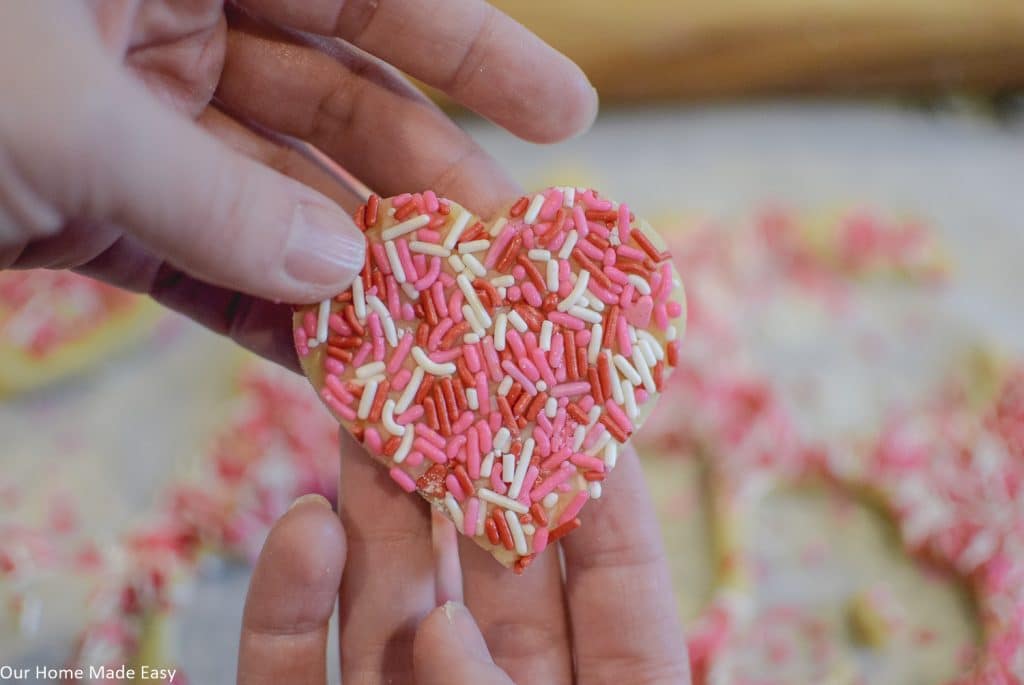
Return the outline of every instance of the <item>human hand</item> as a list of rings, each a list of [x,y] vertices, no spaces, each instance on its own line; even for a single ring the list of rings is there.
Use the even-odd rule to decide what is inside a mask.
[[[590,503],[581,515],[583,526],[560,542],[565,559],[564,586],[557,550],[546,550],[518,577],[502,567],[472,542],[460,537],[462,584],[457,590],[466,606],[444,603],[431,542],[431,522],[424,502],[398,491],[343,430],[340,521],[322,498],[302,499],[278,521],[268,537],[252,577],[243,620],[238,667],[238,685],[325,683],[328,622],[338,598],[342,681],[347,685],[405,684],[428,685],[578,684],[583,685],[682,685],[689,682],[686,652],[657,526],[636,455],[628,449],[619,460],[610,497]]]
[[[343,290],[363,263],[364,239],[340,206],[346,196],[321,168],[281,140],[283,135],[310,143],[384,195],[429,187],[485,214],[519,191],[494,161],[403,77],[399,69],[432,85],[522,137],[539,142],[555,141],[586,129],[596,113],[596,97],[585,77],[572,63],[482,0],[240,0],[226,11],[222,0],[38,0],[0,3],[0,213],[0,268],[72,268],[128,289],[143,292],[268,357],[295,368],[287,303],[311,303]]]

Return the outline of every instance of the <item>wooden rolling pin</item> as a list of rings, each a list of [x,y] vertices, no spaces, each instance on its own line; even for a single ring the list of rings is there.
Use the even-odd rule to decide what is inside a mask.
[[[606,101],[676,97],[703,99],[774,93],[919,93],[968,89],[991,92],[1024,86],[1024,0],[493,0],[493,4],[525,24],[581,65]]]

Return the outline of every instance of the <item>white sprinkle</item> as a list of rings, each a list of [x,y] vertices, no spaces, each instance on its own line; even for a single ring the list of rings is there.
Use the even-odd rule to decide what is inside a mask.
[[[397,436],[403,436],[406,430],[405,427],[395,423],[393,414],[396,404],[393,399],[388,399],[383,406],[382,413],[382,418],[381,422],[383,427],[390,433]]]
[[[514,381],[510,375],[506,375],[499,384],[497,391],[500,396],[507,396],[508,393]]]
[[[364,387],[363,392],[358,407],[357,414],[357,418],[365,420],[368,416],[374,400],[378,387],[378,381],[374,380],[369,380]]]
[[[492,447],[496,450],[504,450],[509,447],[511,440],[511,434],[507,427],[502,426],[496,433],[492,441]]]
[[[474,333],[478,335],[484,335],[486,332],[472,307],[468,304],[463,304],[461,309],[464,318],[470,325]]]
[[[373,362],[367,363],[358,368],[355,373],[355,376],[360,379],[367,379],[373,376],[381,374],[385,371],[385,365],[383,361],[377,361]]]
[[[568,309],[568,313],[588,323],[595,324],[599,324],[602,320],[601,315],[590,309],[574,305]]]
[[[477,524],[475,532],[477,536],[483,535],[485,530],[485,523],[487,516],[487,507],[482,505],[478,507]]]
[[[476,315],[478,321],[484,329],[491,327],[492,323],[491,317],[483,306],[479,298],[468,277],[463,273],[457,276],[456,281],[463,293],[466,301],[473,310]]]
[[[600,499],[602,492],[602,487],[601,482],[597,481],[591,481],[588,485],[588,489],[589,495],[591,499]]]
[[[466,333],[463,338],[464,343],[469,344],[475,344],[480,342],[480,336],[475,333]]]
[[[633,284],[636,290],[642,295],[650,295],[651,291],[650,285],[647,280],[636,274],[629,274],[627,277],[628,281]]]
[[[479,405],[478,401],[477,392],[475,388],[466,389],[467,404],[470,410],[475,411],[479,409]]]
[[[570,292],[557,306],[558,311],[563,312],[568,311],[575,302],[582,294],[586,288],[589,281],[590,275],[589,271],[581,271],[578,276]]]
[[[493,332],[494,344],[495,349],[500,352],[505,350],[506,344],[507,318],[507,314],[503,312],[497,314]]]
[[[524,216],[524,222],[531,225],[536,222],[539,213],[545,201],[545,196],[539,193],[533,197]]]
[[[546,495],[542,500],[542,504],[545,508],[550,509],[557,504],[559,496],[556,492],[551,492]]]
[[[411,352],[414,359],[419,366],[425,371],[437,376],[448,376],[453,375],[456,371],[456,365],[451,362],[441,364],[437,363],[430,359],[426,352],[420,346],[414,346]]]
[[[600,416],[602,412],[602,407],[595,404],[588,413],[588,428],[596,423]]]
[[[508,314],[508,319],[515,329],[521,333],[525,334],[528,330],[528,326],[517,310],[511,310]]]
[[[677,328],[673,325],[669,325],[666,329],[665,333],[665,337],[667,341],[671,342],[675,340],[678,336],[678,332]]]
[[[526,555],[529,551],[523,530],[518,518],[514,512],[510,511],[506,511],[504,515],[510,529],[513,540],[516,553],[522,555]]]
[[[381,238],[386,241],[390,241],[398,237],[416,230],[426,225],[430,222],[430,216],[425,214],[421,214],[382,231]]]
[[[448,261],[449,265],[455,273],[460,273],[467,268],[463,260],[458,254],[453,254],[448,257]]]
[[[641,337],[636,346],[640,351],[648,366],[649,367],[656,366],[658,359],[655,352],[647,338]],[[645,331],[640,333],[646,333]]]
[[[624,402],[624,398],[621,387],[613,376],[611,384],[612,388],[612,399],[621,406]],[[607,348],[604,352],[608,359],[610,365],[614,367],[614,362],[612,358],[612,354]]]
[[[544,392],[548,390],[547,384],[543,379],[536,381],[535,385],[539,393],[540,392]]]
[[[549,250],[535,248],[528,251],[528,256],[530,260],[548,262],[551,258],[551,254]]]
[[[578,240],[578,233],[576,229],[572,229],[568,234],[558,254],[559,259],[568,259]]]
[[[553,397],[549,397],[546,401],[545,408],[545,414],[549,419],[554,418],[557,414],[558,405],[557,403],[557,399]]]
[[[608,240],[611,246],[617,246],[621,245],[621,240],[617,228],[611,231]]]
[[[492,225],[488,232],[491,237],[497,236],[503,229],[507,223],[507,219],[503,217],[499,217]]]
[[[638,372],[645,389],[652,395],[658,391],[646,359],[639,344],[633,346],[633,352],[632,357],[634,366]]]
[[[313,338],[312,338],[307,341],[307,345],[310,349],[314,349],[319,346],[319,342],[315,337]]]
[[[595,443],[585,452],[589,455],[594,456],[604,448],[612,439],[611,433],[605,430]]]
[[[584,299],[586,299],[588,306],[592,309],[598,312],[603,312],[606,307],[605,303],[601,300],[589,289],[584,294]]]
[[[400,285],[401,288],[410,300],[416,301],[419,297],[419,292],[412,283],[407,282]]]
[[[522,525],[523,532],[527,535],[531,535],[535,534],[536,530],[533,524],[528,523]]]
[[[326,343],[329,334],[328,323],[331,310],[331,299],[325,299],[319,303],[317,323],[317,333],[316,338],[319,343]]]
[[[595,323],[591,328],[591,336],[588,345],[588,364],[596,364],[598,360],[598,356],[600,352],[603,336],[603,327],[601,323]]]
[[[461,257],[466,267],[475,274],[474,275],[481,278],[486,276],[487,270],[479,260],[473,254],[466,254]]]
[[[617,462],[618,450],[618,445],[615,441],[611,441],[605,446],[603,458],[606,468],[610,470],[615,468]]]
[[[450,491],[445,493],[444,501],[445,506],[457,530],[461,532],[464,526],[464,515],[458,503]]]
[[[467,226],[472,216],[468,211],[462,209],[460,214],[455,220],[441,244],[450,250],[454,248],[457,241]]]
[[[523,514],[528,513],[528,508],[524,505],[514,500],[486,488],[481,488],[477,490],[477,496],[482,500],[505,508],[512,512]]]
[[[372,295],[367,297],[367,302],[369,306],[380,318],[387,342],[393,347],[397,346],[397,331],[390,313],[387,308],[379,297]]]
[[[664,359],[664,350],[661,345],[652,334],[645,330],[638,332],[639,336],[644,343],[646,343],[647,351],[645,351],[645,356],[651,366],[655,365],[658,361]],[[648,354],[648,350],[653,356],[654,362]]]
[[[406,430],[393,457],[393,461],[397,464],[402,463],[406,458],[410,452],[414,440],[415,432],[414,430]]]
[[[404,412],[410,405],[421,384],[425,374],[424,369],[418,366],[413,371],[412,375],[397,403],[395,409],[400,413]]]
[[[642,381],[641,376],[628,360],[620,354],[615,354],[613,358],[614,366],[634,385],[639,385]]]
[[[576,190],[574,186],[569,186],[564,189],[563,196],[563,206],[567,208],[573,207],[575,203],[575,196]]]
[[[515,457],[512,453],[507,453],[502,456],[502,472],[501,479],[507,483],[511,483],[513,479],[515,470]]]
[[[627,324],[627,330],[631,343],[636,344],[638,341],[637,331],[635,327],[631,324]]]
[[[497,290],[500,300],[505,300],[507,297],[507,290],[504,286],[500,286],[495,289]]]
[[[408,248],[413,252],[446,258],[451,255],[451,251],[441,245],[435,243],[420,241],[411,241]]]
[[[367,313],[366,309],[365,292],[361,275],[354,279],[352,286],[354,312],[357,319],[362,322],[366,320]]]
[[[558,292],[559,280],[559,264],[557,260],[552,260],[547,262],[546,273],[546,284],[549,291],[554,292]]]
[[[514,499],[519,497],[531,460],[535,445],[533,438],[528,438],[523,444],[523,448],[518,460],[508,493],[509,497]]]
[[[635,420],[640,416],[635,397],[635,390],[628,380],[622,379],[621,383],[624,400],[624,407],[629,418]]]
[[[406,275],[404,269],[398,256],[397,249],[394,241],[386,241],[384,244],[385,251],[393,273],[397,282],[401,284],[406,282]]]
[[[572,448],[573,452],[578,452],[582,445],[586,434],[586,428],[578,424],[574,430]]]
[[[506,275],[497,276],[491,279],[491,284],[497,288],[507,288],[515,285],[515,277],[510,274],[504,274]]]
[[[483,239],[477,239],[477,240],[461,243],[458,247],[460,253],[463,254],[479,252],[487,250],[490,246],[490,241]]]
[[[491,475],[496,454],[497,453],[491,450],[484,458],[481,465],[481,476],[488,479]]]
[[[546,319],[542,323],[538,343],[541,350],[546,352],[550,351],[553,332],[553,323]]]

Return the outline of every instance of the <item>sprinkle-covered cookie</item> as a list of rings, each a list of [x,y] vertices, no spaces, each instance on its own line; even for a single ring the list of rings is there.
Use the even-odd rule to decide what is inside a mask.
[[[578,514],[589,498],[598,498],[622,447],[647,417],[676,362],[686,314],[681,282],[658,235],[626,206],[601,198],[595,190],[555,187],[519,199],[495,219],[483,220],[454,202],[427,192],[383,199],[373,196],[355,215],[368,240],[367,264],[351,287],[331,300],[296,309],[293,338],[304,370],[333,414],[389,471],[391,478],[407,492],[417,492],[505,565],[522,571],[537,553],[581,525]]]

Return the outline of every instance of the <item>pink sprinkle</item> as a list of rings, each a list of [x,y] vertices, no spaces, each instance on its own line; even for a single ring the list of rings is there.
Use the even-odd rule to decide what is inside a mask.
[[[449,314],[446,302],[444,298],[444,284],[435,280],[430,290],[437,313],[439,317],[448,317]]]
[[[590,383],[581,381],[561,384],[552,387],[549,391],[550,396],[558,398],[578,395],[590,392]]]
[[[406,331],[394,349],[391,358],[386,367],[388,374],[396,374],[403,364],[412,347],[414,341],[414,337],[410,332]]]
[[[406,464],[412,467],[418,466],[422,463],[424,459],[424,455],[420,452],[413,449],[409,454],[405,461]]]
[[[509,329],[506,334],[506,342],[515,357],[521,357],[526,355],[526,348],[523,340],[518,331],[514,329]]]
[[[542,463],[542,468],[549,470],[557,468],[571,457],[572,453],[569,447],[567,446],[561,448]]]
[[[371,350],[371,343],[365,342],[359,349],[354,356],[352,362],[352,366],[359,367],[366,361],[370,354]]]
[[[441,261],[440,257],[434,256],[431,258],[429,270],[413,284],[416,290],[422,292],[431,287],[436,282],[441,270]]]
[[[577,242],[577,245],[586,256],[596,261],[603,261],[603,253],[601,249],[589,241],[583,240]]]
[[[619,406],[611,399],[608,399],[605,404],[605,408],[608,414],[624,432],[629,433],[633,430],[633,424]]]
[[[535,429],[533,433],[533,437],[535,440],[537,453],[542,457],[547,457],[550,453],[551,447],[548,433],[542,430]]]
[[[423,453],[428,459],[441,464],[446,463],[448,459],[446,454],[439,448],[430,442],[422,438],[418,437],[413,440],[413,447]]]
[[[550,240],[548,244],[547,248],[553,252],[560,250],[566,239],[567,239],[568,233],[563,231]]]
[[[551,492],[559,485],[565,482],[576,473],[576,469],[567,464],[563,464],[558,470],[551,474],[539,485],[532,490],[530,494],[530,499],[535,502],[541,499],[546,495]]]
[[[549,352],[549,358],[550,366],[554,369],[559,369],[564,368],[563,364],[565,351],[564,348],[564,339],[562,335],[553,336],[551,343],[551,349]]]
[[[559,260],[558,267],[559,293],[560,297],[566,297],[572,288],[572,283],[570,283],[570,276],[571,268],[568,260]]]
[[[333,375],[325,375],[325,384],[332,394],[346,403],[350,403],[354,402],[354,397],[345,387],[339,378]]]
[[[385,340],[383,336],[379,337],[375,337],[372,342],[373,348],[373,357],[374,361],[383,361],[385,358]]]
[[[468,500],[464,516],[464,534],[468,536],[475,536],[476,532],[477,520],[479,513],[480,502],[477,498],[473,497]],[[479,477],[470,474],[471,478]]]
[[[392,205],[395,209],[400,208],[408,202],[413,196],[409,193],[403,193],[392,198]]]
[[[373,427],[368,427],[364,433],[364,438],[363,442],[373,454],[380,454],[383,446],[383,441],[378,431]]]
[[[439,201],[434,191],[428,190],[423,193],[424,207],[425,211],[431,213],[437,212],[439,208]]]
[[[603,302],[610,305],[618,302],[618,297],[613,293],[591,279],[588,283],[588,289]]]
[[[581,468],[603,473],[605,469],[603,461],[595,457],[581,453],[577,453],[570,458],[570,462]]]
[[[495,465],[492,469],[490,479],[491,489],[500,494],[504,495],[507,491],[507,485],[501,480],[501,468]]]
[[[506,292],[506,296],[508,300],[512,302],[516,302],[520,300],[522,295],[522,291],[519,287],[514,285],[507,288]]]
[[[616,248],[618,255],[624,258],[643,262],[646,259],[647,255],[641,250],[628,245],[622,244]]]
[[[456,289],[452,293],[448,301],[447,309],[448,309],[450,318],[456,323],[460,323],[463,319],[462,306],[463,298],[463,294],[460,289]]]
[[[476,425],[476,430],[479,437],[480,449],[482,453],[487,453],[492,449],[493,433],[487,422],[481,419]]]
[[[584,323],[581,319],[564,312],[560,312],[556,310],[552,310],[548,314],[547,318],[553,323],[564,327],[574,331],[580,331],[584,329]]]
[[[452,362],[461,356],[462,352],[461,347],[455,347],[449,350],[432,352],[428,355],[430,359],[436,363],[442,364]]]
[[[563,200],[563,192],[557,188],[550,188],[547,192],[545,200],[538,214],[539,219],[546,221],[552,221]]]
[[[669,322],[666,305],[663,303],[658,303],[654,309],[654,314],[655,322],[659,329],[663,330],[667,329]]]
[[[389,472],[390,477],[406,492],[409,493],[416,491],[416,485],[414,480],[403,470],[398,467],[392,467]]]
[[[391,267],[382,243],[373,242],[369,244],[375,262],[379,270],[385,275],[391,275]]]
[[[572,520],[577,516],[589,497],[588,492],[584,490],[579,492],[562,513],[558,521],[559,526]]]
[[[339,416],[345,420],[353,422],[356,418],[356,411],[349,406],[341,402],[329,389],[325,387],[321,391],[321,396],[324,402]]]
[[[329,329],[343,336],[347,336],[352,334],[352,331],[348,324],[343,320],[341,316],[333,312],[329,317],[328,322]]]
[[[412,256],[412,260],[416,270],[420,274],[424,274],[426,271],[426,266],[427,262],[426,259],[426,255],[418,253]]]
[[[412,321],[415,317],[415,311],[412,304],[408,302],[404,302],[401,306],[401,319],[407,321]]]
[[[434,351],[440,344],[440,342],[445,333],[454,326],[454,322],[449,318],[440,321],[432,330],[428,338],[428,351]]]
[[[632,283],[627,283],[624,287],[619,297],[619,302],[620,306],[624,307],[631,303],[636,289]]]
[[[310,339],[315,339],[317,336],[317,316],[311,311],[307,310],[303,317],[303,326],[307,336]]]
[[[548,527],[540,527],[536,529],[532,539],[532,546],[534,554],[540,554],[545,550],[548,542],[549,532]]]
[[[522,385],[525,391],[532,395],[536,395],[537,391],[536,387],[532,381],[514,364],[508,360],[504,360],[501,365],[504,370],[516,381]]]
[[[475,383],[478,400],[479,411],[482,416],[487,416],[490,411],[490,397],[488,393],[487,378],[482,371],[475,374]]]
[[[418,279],[419,276],[416,268],[412,260],[408,245],[408,241],[403,238],[395,240],[396,248],[400,263],[405,271],[405,274],[408,281],[412,282]]]
[[[493,382],[500,382],[502,377],[500,360],[494,347],[492,338],[489,336],[484,338],[481,342],[483,348],[484,356],[488,369],[490,377]],[[481,403],[489,396],[486,392],[478,396]]]
[[[612,205],[610,201],[601,199],[596,196],[594,190],[588,189],[582,194],[581,199],[584,205],[587,209],[601,211],[608,211],[612,209]]]
[[[385,279],[387,304],[389,312],[393,318],[400,318],[401,301],[399,295],[399,286],[396,279],[391,275],[387,275]]]
[[[589,411],[594,405],[595,401],[592,395],[588,394],[581,398],[577,403],[585,412],[589,412]]]
[[[425,412],[423,406],[418,404],[411,407],[410,408],[394,417],[396,422],[400,425],[407,425],[417,420],[423,416]]]
[[[544,351],[538,347],[531,350],[531,357],[545,383],[550,387],[554,387],[557,382],[554,374],[551,369]]]
[[[589,232],[588,222],[585,217],[585,213],[583,207],[577,204],[573,209],[573,222],[579,236],[578,246],[586,241],[583,240]]]
[[[620,240],[624,243],[630,239],[631,235],[630,214],[628,206],[624,203],[619,205],[618,214],[618,220],[617,224],[619,232]]]
[[[463,355],[466,361],[468,369],[473,373],[477,373],[481,368],[481,361],[479,356],[477,344],[467,344],[469,343],[463,345]]]
[[[635,388],[634,391],[636,401],[638,404],[642,404],[646,402],[649,398],[647,391],[643,388]]]
[[[444,481],[447,489],[458,502],[464,502],[466,495],[454,474],[449,474]]]
[[[326,357],[324,361],[325,369],[328,374],[340,375],[344,373],[345,367],[344,363],[339,360],[330,357]]]
[[[627,274],[615,267],[613,266],[605,268],[605,273],[611,281],[620,285],[624,286],[629,283]]]
[[[301,357],[306,357],[309,353],[307,334],[303,328],[299,327],[294,330],[294,342],[296,349]],[[328,356],[327,361],[337,361],[329,357]]]
[[[680,316],[682,312],[681,304],[676,301],[669,301],[665,304],[667,313],[670,317],[675,318]]]
[[[495,239],[492,243],[485,257],[484,266],[490,270],[494,267],[499,257],[504,253],[505,249],[512,239],[516,231],[516,225],[512,223],[508,223]]]
[[[489,414],[489,426],[493,432],[497,432],[500,428],[502,424],[502,417],[500,412],[494,411]]]
[[[468,474],[471,479],[476,480],[480,475],[481,457],[479,443],[479,436],[478,432],[475,428],[467,431],[467,457],[466,461]]]
[[[587,223],[590,231],[601,238],[608,239],[611,233],[609,229],[602,223],[592,222]]]
[[[628,357],[632,355],[632,345],[629,334],[628,327],[628,323],[625,316],[619,316],[617,320],[617,338],[619,349],[623,356]]]
[[[462,435],[457,435],[448,442],[445,447],[446,454],[449,460],[465,461],[464,453],[462,459],[458,459],[460,452],[466,444],[467,440],[466,436]]]
[[[437,243],[441,242],[441,234],[437,231],[431,229],[421,228],[416,233],[416,239],[422,242]]]
[[[539,475],[540,471],[536,465],[529,466],[525,475],[520,494],[519,500],[525,504],[529,504],[529,493]]]
[[[605,267],[609,267],[615,265],[616,261],[616,253],[612,247],[609,247],[604,250],[602,257],[602,265]]]
[[[530,228],[526,228],[521,234],[524,247],[529,250],[535,248],[535,235],[534,231]]]
[[[529,305],[536,307],[540,307],[543,301],[539,292],[532,282],[524,282],[521,289],[524,298]]]
[[[457,421],[452,424],[452,429],[453,433],[457,434],[456,441],[460,437],[464,437],[461,434],[465,432],[472,423],[474,417],[473,412],[467,410],[460,415]]]
[[[445,441],[443,437],[424,423],[418,423],[415,427],[416,434],[427,440],[437,448],[442,449],[445,447]]]

